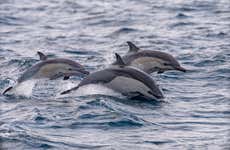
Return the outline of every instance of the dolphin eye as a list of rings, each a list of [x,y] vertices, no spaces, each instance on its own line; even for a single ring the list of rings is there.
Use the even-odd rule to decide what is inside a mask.
[[[69,68],[67,69],[71,71],[72,69],[73,68]]]
[[[166,66],[170,66],[170,64],[168,63],[163,63],[165,67]]]
[[[151,91],[148,91],[149,94],[154,95]]]

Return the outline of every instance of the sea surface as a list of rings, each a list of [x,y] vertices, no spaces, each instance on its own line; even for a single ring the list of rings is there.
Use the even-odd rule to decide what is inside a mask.
[[[189,70],[185,73],[172,71],[161,74],[151,74],[163,91],[166,98],[162,101],[151,101],[131,100],[99,85],[93,85],[64,96],[60,96],[60,92],[77,85],[82,78],[72,77],[68,81],[58,80],[41,80],[32,85],[33,80],[12,96],[0,96],[0,150],[42,150],[46,149],[59,150],[93,149],[98,150],[149,150],[156,149],[169,150],[173,149],[230,150],[230,0],[118,0],[114,1],[106,0],[0,0],[0,92],[14,84],[17,79],[25,70],[39,61],[36,51],[42,51],[50,58],[66,58],[74,60],[85,66],[88,71],[93,72],[108,67],[114,60],[114,52],[124,55],[129,50],[126,41],[131,41],[144,50],[157,50],[169,53],[176,57],[183,67]]]

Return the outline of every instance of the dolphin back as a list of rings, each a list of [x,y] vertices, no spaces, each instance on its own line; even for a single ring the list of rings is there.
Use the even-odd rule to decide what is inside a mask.
[[[116,76],[112,71],[111,73],[110,69],[106,69],[104,70],[98,71],[90,74],[83,79],[78,85],[78,86],[75,87],[65,91],[60,94],[65,94],[70,93],[70,92],[78,89],[79,87],[90,84],[96,84],[100,83],[102,84],[110,82],[110,81],[116,77]]]

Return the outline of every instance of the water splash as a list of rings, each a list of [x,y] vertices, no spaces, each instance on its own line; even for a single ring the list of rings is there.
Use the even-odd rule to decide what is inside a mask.
[[[33,88],[36,83],[37,80],[31,79],[33,80],[28,80],[21,83],[15,85],[11,90],[6,93],[9,95],[18,95],[27,97],[31,97],[32,96]]]
[[[121,97],[123,96],[119,93],[115,91],[100,84],[90,84],[88,85],[83,86],[76,90],[71,92],[72,95],[77,96],[96,95],[100,95],[115,96]],[[70,89],[77,86],[79,84],[73,83],[66,83],[68,84],[64,84],[62,88],[63,90],[64,91],[68,89]],[[59,96],[57,97],[61,97],[63,96]]]

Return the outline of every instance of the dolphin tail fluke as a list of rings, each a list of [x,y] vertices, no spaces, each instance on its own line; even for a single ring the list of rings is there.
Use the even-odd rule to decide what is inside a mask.
[[[68,90],[64,91],[60,93],[62,95],[67,94],[73,91],[78,89],[80,86],[79,86],[72,88]]]
[[[9,91],[14,88],[12,87],[12,85],[11,87],[9,87],[1,94],[4,95]]]
[[[70,93],[72,90],[70,89],[71,90],[67,90],[60,93],[62,95]]]
[[[136,45],[129,41],[127,41],[127,43],[129,47],[129,51],[130,53],[134,52],[138,52],[140,49],[140,48],[136,46]]]

